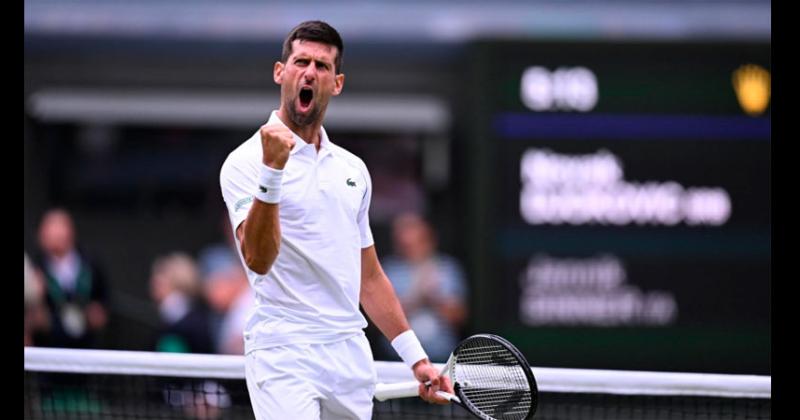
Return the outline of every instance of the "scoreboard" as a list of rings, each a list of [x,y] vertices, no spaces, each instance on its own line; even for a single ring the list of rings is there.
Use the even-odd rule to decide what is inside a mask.
[[[462,231],[470,239],[469,268],[474,275],[472,305],[476,328],[500,332],[519,345],[536,366],[769,373],[770,332],[770,45],[766,43],[578,43],[498,40],[476,42],[471,46],[466,108],[473,118],[465,127],[464,180],[469,203]]]

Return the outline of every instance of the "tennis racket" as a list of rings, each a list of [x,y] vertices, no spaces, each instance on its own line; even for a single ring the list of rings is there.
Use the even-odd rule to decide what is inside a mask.
[[[489,334],[480,334],[471,336],[459,343],[450,356],[441,374],[449,377],[453,385],[454,395],[441,391],[436,394],[461,406],[480,419],[531,419],[536,411],[538,399],[538,390],[535,379],[529,365],[521,352],[509,342],[501,337]],[[381,401],[389,399],[418,396],[419,382],[415,381],[389,384],[379,383],[376,387],[375,398]]]

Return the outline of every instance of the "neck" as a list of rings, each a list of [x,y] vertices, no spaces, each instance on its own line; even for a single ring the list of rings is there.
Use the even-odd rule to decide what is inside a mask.
[[[163,319],[169,324],[173,324],[185,316],[189,312],[190,306],[190,299],[182,293],[172,291],[159,305],[159,311]]]
[[[292,132],[296,134],[307,143],[315,146],[316,150],[320,150],[321,132],[321,125],[322,119],[306,126],[298,126],[288,117],[282,106],[277,114],[280,119]]]
[[[49,257],[51,261],[55,261],[59,262],[65,260],[65,259],[73,254],[73,250],[66,250],[64,251],[56,251],[49,253]]]
[[[407,260],[413,264],[421,264],[426,262],[430,260],[433,256],[433,252],[423,251],[425,252],[413,253],[407,255]]]

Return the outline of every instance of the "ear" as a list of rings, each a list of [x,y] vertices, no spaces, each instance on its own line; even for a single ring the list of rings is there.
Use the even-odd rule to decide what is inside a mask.
[[[274,63],[273,75],[273,79],[276,84],[282,84],[282,78],[285,67],[283,63],[279,61],[278,61]]]
[[[341,92],[343,88],[345,77],[344,73],[339,73],[341,74],[336,75],[334,80],[335,84],[333,94],[334,96],[338,96]]]

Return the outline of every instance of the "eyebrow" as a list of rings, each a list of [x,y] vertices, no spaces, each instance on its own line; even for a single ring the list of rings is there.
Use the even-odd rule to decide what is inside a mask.
[[[298,55],[292,60],[294,61],[303,60],[316,62],[318,64],[322,64],[328,67],[329,67],[333,64],[332,63],[322,59],[313,59],[308,56],[304,55]]]

